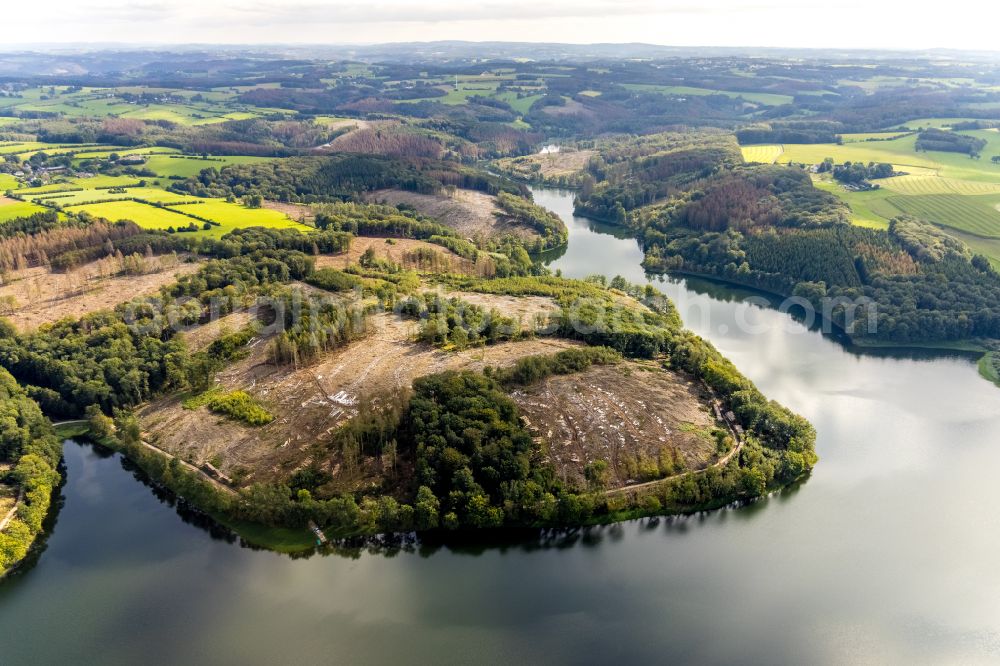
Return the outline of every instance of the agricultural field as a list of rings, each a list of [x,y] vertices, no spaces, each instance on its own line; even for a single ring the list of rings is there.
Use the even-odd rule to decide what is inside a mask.
[[[196,125],[259,117],[274,110],[252,107],[235,102],[236,93],[200,92],[179,89],[134,87],[111,88],[85,88],[72,92],[65,86],[45,86],[21,91],[20,96],[2,99],[1,106],[12,111],[58,113],[70,118],[91,117],[116,117],[149,120],[164,120],[183,125]],[[125,94],[158,96],[155,101],[129,101],[121,96]],[[291,116],[291,111],[282,111]]]
[[[306,230],[311,229],[290,218],[282,212],[266,208],[251,209],[236,203],[229,203],[223,200],[215,199],[200,199],[200,203],[175,208],[171,210],[183,210],[211,220],[222,226],[214,227],[210,234],[220,236],[234,229],[253,226],[276,228],[291,228]]]
[[[818,188],[834,194],[843,200],[851,209],[851,223],[859,226],[882,229],[888,228],[889,222],[892,218],[899,215],[900,211],[886,200],[893,194],[887,190],[876,190],[861,192],[847,190],[831,179],[816,177],[813,184]]]
[[[839,135],[844,143],[870,142],[896,139],[904,136],[907,134],[896,131],[889,131],[887,132],[844,133]]]
[[[33,190],[19,191],[18,195],[38,204],[54,204],[64,208],[111,200],[122,200],[137,199],[165,204],[197,202],[198,198],[179,194],[153,187],[134,187],[124,187],[125,192],[112,192],[108,190],[88,189],[82,189],[62,191],[46,189],[41,192]]]
[[[741,149],[744,161],[748,163],[754,163],[773,164],[780,158],[784,151],[783,145],[769,144],[766,145],[752,145],[742,146]]]
[[[776,106],[790,103],[794,100],[793,96],[773,93],[728,91],[685,86],[669,86],[650,84],[629,84],[621,84],[625,89],[642,92],[649,92],[675,96],[691,96],[724,95],[734,98],[741,98],[749,102],[770,106]]]
[[[814,177],[815,186],[837,195],[850,206],[854,224],[884,228],[892,218],[903,214],[917,217],[941,226],[1000,266],[1000,167],[990,159],[1000,153],[1000,133],[989,130],[972,130],[959,133],[982,138],[987,143],[979,160],[963,154],[933,151],[916,153],[915,147],[916,135],[910,134],[886,141],[848,142],[842,145],[828,144],[787,144],[777,162],[815,164],[830,156],[837,162],[890,162],[901,175],[878,180],[879,190],[863,192],[850,191],[826,176]],[[944,127],[960,119],[942,118],[936,124]],[[910,126],[931,124],[924,120],[911,122]],[[747,145],[743,150],[760,148]]]
[[[951,127],[957,123],[970,121],[975,119],[969,118],[959,118],[953,117],[951,118],[924,118],[907,121],[904,125],[910,128],[933,128],[946,129]]]
[[[207,158],[188,156],[151,155],[142,166],[162,177],[181,177],[185,178],[198,175],[203,169],[210,168],[222,169],[223,167],[238,164],[248,164],[265,162],[272,158],[245,156],[214,156]]]
[[[254,226],[308,230],[309,228],[278,211],[265,208],[251,209],[236,203],[210,199],[200,199],[167,193],[160,195],[165,199],[164,203],[185,202],[185,206],[161,207],[130,200],[113,201],[72,206],[67,209],[72,212],[84,211],[92,215],[113,220],[131,220],[143,228],[166,230],[172,227],[176,229],[194,224],[198,227],[197,234],[215,237],[220,237],[235,229]],[[209,229],[203,229],[203,222],[188,216],[186,212],[217,223]],[[131,190],[131,196],[141,196],[137,192],[144,193],[147,188]]]
[[[4,173],[0,173],[0,193],[4,192],[11,189],[16,189],[20,182],[12,175]]]
[[[507,103],[517,112],[523,115],[528,113],[529,109],[535,102],[544,96],[540,94],[524,96],[519,98],[518,93],[511,91],[499,93],[494,97]]]
[[[904,213],[942,226],[951,227],[968,233],[986,238],[1000,238],[1000,210],[996,209],[1000,202],[1000,197],[996,196],[981,197],[950,194],[938,194],[936,195],[901,196],[890,197],[887,201]]]
[[[440,97],[420,98],[414,99],[398,100],[397,103],[415,103],[425,101],[432,101],[448,105],[458,105],[467,104],[469,97],[481,96],[488,97],[493,96],[497,89],[497,84],[493,84],[477,81],[475,85],[465,86],[460,85],[457,90],[453,86],[448,88],[446,95]]]
[[[81,151],[108,150],[113,151],[117,146],[104,146],[97,144],[57,144],[33,141],[13,141],[11,142],[0,142],[0,156],[15,155],[23,161],[38,152],[44,152],[48,155],[64,154]]]
[[[123,146],[116,149],[102,150],[90,150],[74,153],[74,160],[93,159],[99,158],[104,159],[109,158],[112,154],[116,154],[122,157],[130,155],[155,155],[180,153],[177,149],[165,147],[127,147]]]
[[[16,218],[31,215],[35,213],[44,211],[44,208],[35,204],[28,202],[23,202],[0,195],[0,224]]]
[[[86,212],[96,217],[105,218],[112,221],[125,220],[131,220],[143,228],[165,230],[169,228],[187,227],[191,223],[197,224],[200,229],[201,223],[167,208],[161,208],[129,200],[123,200],[74,206],[68,210],[76,213],[81,212]]]
[[[994,194],[1000,194],[1000,181],[995,183],[970,181],[914,173],[880,180],[880,185],[900,194],[909,195],[954,194],[966,196],[974,196]]]
[[[47,155],[62,155],[71,154],[75,164],[84,159],[107,158],[114,154],[121,156],[178,153],[176,149],[164,147],[138,147],[91,144],[57,144],[31,141],[33,142],[0,142],[0,156],[15,155],[20,161],[26,161],[36,154],[41,152]]]

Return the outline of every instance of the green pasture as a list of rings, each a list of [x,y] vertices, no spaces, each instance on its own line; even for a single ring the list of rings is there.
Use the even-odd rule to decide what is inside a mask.
[[[887,201],[892,193],[885,190],[877,190],[862,192],[856,192],[847,190],[830,178],[814,178],[814,185],[818,188],[836,195],[848,205],[851,210],[851,223],[859,226],[883,229],[887,228],[890,219],[899,215],[900,211]]]
[[[0,223],[6,222],[12,219],[25,216],[44,211],[45,208],[29,202],[2,199],[0,202]]]
[[[495,97],[507,103],[518,113],[522,115],[527,114],[530,108],[535,102],[544,96],[540,94],[518,98],[518,93],[511,91],[504,91],[506,92],[497,93]]]
[[[789,95],[772,93],[727,91],[685,86],[668,86],[652,84],[621,84],[627,89],[640,92],[650,92],[678,96],[703,96],[717,94],[725,95],[734,98],[741,98],[747,101],[770,106],[776,106],[791,103],[794,98]]]
[[[296,228],[304,231],[310,229],[289,218],[282,213],[268,209],[248,209],[239,204],[216,200],[201,199],[199,203],[170,207],[161,207],[128,200],[74,206],[68,210],[72,212],[86,211],[92,215],[112,220],[131,220],[143,228],[165,230],[172,226],[177,229],[193,223],[199,227],[197,234],[218,237],[238,228],[257,226],[273,228]],[[203,223],[184,214],[189,213],[214,221],[219,225],[206,230],[202,229]]]
[[[996,209],[1000,202],[1000,196],[965,196],[953,194],[938,194],[936,195],[896,196],[890,197],[887,201],[904,213],[943,226],[951,227],[977,236],[1000,239],[1000,210]]]
[[[173,157],[166,155],[153,155],[148,157],[143,167],[148,169],[162,177],[178,176],[186,178],[198,175],[203,169],[212,168],[220,169],[230,165],[259,163],[268,161],[272,158],[245,156],[212,156],[207,159],[193,156],[181,156]]]

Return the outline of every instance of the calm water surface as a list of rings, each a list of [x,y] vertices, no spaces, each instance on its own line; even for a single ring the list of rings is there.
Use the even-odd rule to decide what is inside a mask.
[[[120,459],[71,442],[65,448],[68,477],[58,521],[36,566],[0,586],[0,664],[69,663],[390,663],[450,663],[487,662],[606,663],[612,660],[763,663],[926,662],[980,662],[1000,660],[1000,521],[993,507],[1000,456],[1000,391],[978,377],[969,358],[912,354],[860,354],[770,308],[746,302],[753,294],[697,280],[657,282],[675,300],[690,328],[711,340],[769,395],[808,417],[817,426],[820,462],[807,483],[747,507],[681,519],[631,522],[561,537],[486,547],[417,548],[410,551],[297,559],[244,548],[184,519],[135,477]],[[536,201],[564,215],[572,231],[569,249],[551,264],[572,277],[598,272],[643,281],[638,245],[572,216],[572,195],[551,190],[536,192]]]

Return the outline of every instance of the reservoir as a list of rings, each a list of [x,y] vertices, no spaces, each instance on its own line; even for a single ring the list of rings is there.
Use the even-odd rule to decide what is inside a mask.
[[[655,278],[656,286],[673,298],[687,326],[711,341],[769,396],[808,418],[817,427],[819,463],[807,481],[750,505],[682,518],[636,521],[562,534],[524,535],[497,543],[419,544],[296,558],[248,548],[177,508],[172,498],[155,493],[121,457],[70,441],[65,446],[67,478],[55,524],[35,565],[0,585],[0,660],[5,664],[66,663],[496,663],[604,663],[620,661],[707,663],[979,662],[1000,660],[1000,518],[993,508],[1000,465],[1000,390],[978,377],[973,358],[926,352],[857,350],[782,313],[753,292],[695,278]],[[536,202],[562,215],[570,229],[569,246],[550,266],[573,278],[599,273],[643,283],[642,254],[635,239],[572,215],[572,192],[536,189]]]

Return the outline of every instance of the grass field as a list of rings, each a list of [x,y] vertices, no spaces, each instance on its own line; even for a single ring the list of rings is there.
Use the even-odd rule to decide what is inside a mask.
[[[1000,238],[1000,211],[995,207],[1000,198],[996,197],[979,197],[950,194],[903,196],[890,197],[888,201],[904,213],[929,221],[942,226],[952,227],[965,232],[986,238]]]
[[[165,230],[171,227],[175,228],[188,226],[192,222],[200,226],[200,223],[190,218],[165,208],[160,208],[133,201],[116,201],[110,202],[75,206],[69,209],[73,212],[85,211],[95,216],[114,221],[123,220],[131,220],[143,228]]]
[[[995,269],[1000,271],[1000,239],[988,238],[966,233],[953,228],[945,228],[950,235],[959,239],[966,243],[971,249],[975,253],[986,256]]]
[[[285,214],[275,210],[265,208],[255,209],[248,209],[239,204],[231,203],[216,199],[201,199],[202,203],[185,206],[183,210],[212,220],[219,223],[222,227],[215,227],[211,233],[215,235],[222,235],[233,229],[252,226],[258,226],[276,228],[296,228],[304,231],[309,228],[289,218]]]
[[[123,193],[112,193],[106,190],[85,189],[85,190],[61,192],[44,192],[33,194],[34,191],[20,191],[17,193],[39,203],[46,202],[56,204],[62,207],[80,205],[89,202],[109,200],[123,200],[134,198],[165,204],[183,202],[200,201],[196,197],[178,194],[153,187],[130,187]]]
[[[523,115],[528,112],[532,104],[543,97],[543,95],[532,95],[523,97],[519,99],[516,92],[507,91],[509,92],[498,93],[495,97],[506,102],[517,112]]]
[[[791,103],[794,98],[789,95],[771,93],[727,91],[685,86],[667,86],[651,84],[622,84],[625,89],[641,92],[650,92],[676,96],[703,96],[717,94],[725,95],[734,98],[742,98],[747,101],[763,105],[776,106]]]
[[[71,206],[70,212],[85,211],[95,216],[115,220],[131,220],[143,228],[165,230],[170,227],[179,228],[194,224],[200,227],[196,234],[220,237],[235,229],[254,226],[274,228],[296,228],[304,231],[310,228],[288,218],[284,213],[269,209],[248,209],[239,204],[211,199],[199,199],[164,193],[164,202],[183,200],[199,202],[173,208],[155,206],[128,200]],[[207,230],[201,228],[203,223],[182,213],[189,213],[214,221],[219,225]],[[156,191],[147,188],[132,190],[132,196],[139,196],[140,191],[151,200],[156,200],[149,195]]]
[[[773,164],[783,154],[783,146],[775,144],[768,144],[764,145],[754,145],[742,146],[741,149],[744,161],[751,163]]]
[[[180,153],[178,149],[163,147],[123,147],[113,150],[90,150],[79,152],[74,155],[74,159],[84,159],[101,158],[105,159],[114,153],[120,156],[133,155],[142,155],[163,154]]]
[[[835,194],[851,207],[853,223],[860,225],[885,228],[893,217],[905,214],[936,224],[966,243],[975,252],[985,255],[995,267],[1000,267],[1000,168],[988,158],[1000,154],[1000,133],[987,130],[975,130],[961,132],[984,139],[987,143],[980,160],[956,153],[915,151],[916,135],[909,135],[887,141],[832,144],[786,145],[778,161],[814,164],[829,156],[837,162],[889,162],[906,174],[878,181],[880,190],[865,192],[850,192],[827,177],[814,178],[817,187]],[[947,126],[958,119],[933,119],[936,125]],[[912,126],[931,124],[923,121],[908,123]]]
[[[56,94],[51,94],[49,86],[23,90],[20,97],[5,99],[4,103],[20,111],[37,111],[63,114],[68,117],[105,117],[109,116],[150,120],[166,120],[185,125],[194,125],[257,117],[274,111],[235,103],[235,92],[197,92],[188,90],[131,86],[114,89],[86,87],[79,91],[69,92],[65,86],[55,86]],[[174,101],[155,101],[148,104],[128,103],[118,93],[133,93],[168,94],[185,99]],[[201,94],[201,99],[197,101],[193,99],[196,94]],[[294,115],[289,111],[281,111],[286,115]]]
[[[12,174],[0,173],[0,194],[8,190],[17,188],[19,183],[19,182]]]
[[[973,120],[969,118],[958,118],[953,117],[949,118],[924,118],[908,121],[902,125],[912,128],[950,128],[956,123]]]
[[[45,208],[29,202],[23,202],[11,199],[0,197],[0,223],[6,222],[14,218],[31,215],[35,213],[44,211]]]
[[[834,194],[843,200],[850,207],[852,214],[851,222],[858,226],[882,229],[887,229],[891,218],[899,215],[900,211],[887,201],[892,193],[885,190],[878,190],[863,192],[856,192],[848,191],[830,179],[814,178],[814,183],[817,188]]]
[[[151,155],[143,166],[149,169],[161,177],[180,176],[185,178],[198,175],[203,169],[212,168],[221,169],[227,165],[258,163],[269,161],[270,158],[243,156],[214,156],[208,159],[202,159],[198,157],[173,157],[166,155]]]
[[[1000,194],[1000,182],[993,183],[968,181],[921,174],[910,174],[879,180],[880,185],[900,194],[911,195],[954,194],[966,196],[976,196],[994,194]]]
[[[898,132],[891,131],[887,132],[850,133],[840,134],[843,143],[871,142],[885,140],[889,140],[905,136],[905,134]]]

